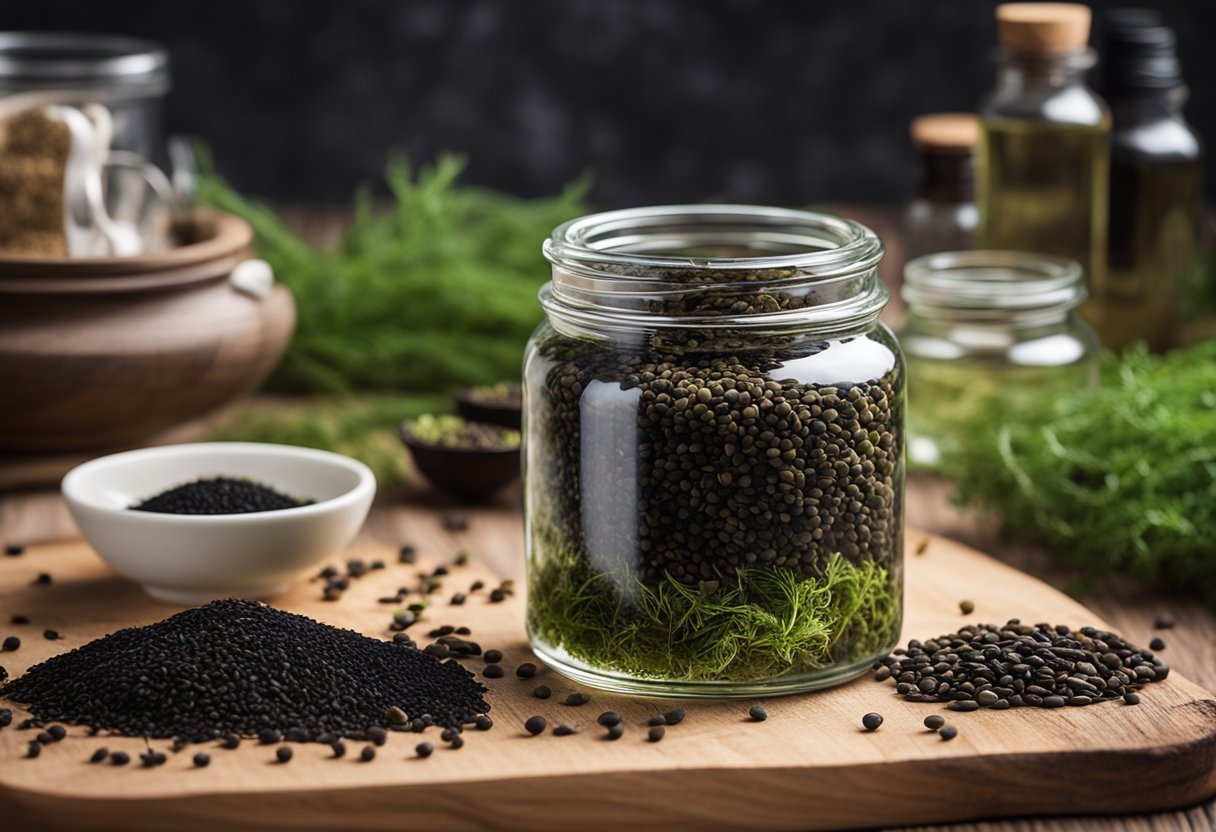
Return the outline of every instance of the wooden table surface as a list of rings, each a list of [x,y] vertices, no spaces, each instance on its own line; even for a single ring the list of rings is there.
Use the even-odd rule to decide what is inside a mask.
[[[1216,691],[1216,617],[1196,600],[1148,590],[1130,583],[1097,587],[1080,594],[1079,599],[1130,640],[1143,644],[1160,635],[1168,644],[1165,655],[1172,666],[1206,689]],[[1068,582],[1070,574],[1054,566],[1041,549],[1004,540],[996,522],[960,512],[949,503],[950,483],[925,474],[911,475],[907,495],[907,522],[924,530],[954,538],[1061,587]],[[1182,832],[1216,832],[1216,800],[1181,811],[1118,817],[1037,818],[940,827],[951,832],[1077,832],[1099,830]],[[54,492],[0,493],[0,543],[55,539],[75,535],[75,529],[60,498]],[[860,207],[844,211],[873,227],[888,244],[888,261],[883,277],[894,286],[902,259],[898,229],[891,210],[871,210]],[[342,218],[340,214],[309,212],[293,216],[294,224],[315,240],[333,240]],[[389,504],[376,507],[368,521],[371,533],[384,528],[387,541],[395,539],[399,509]],[[1172,630],[1157,632],[1152,626],[1159,615],[1177,622]],[[507,510],[519,498],[517,493],[504,495],[502,506]],[[887,317],[895,321],[903,312],[896,302]],[[427,500],[428,496],[415,494],[416,499]]]

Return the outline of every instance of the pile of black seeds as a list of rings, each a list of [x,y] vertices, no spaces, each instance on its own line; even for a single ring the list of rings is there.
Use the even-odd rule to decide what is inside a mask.
[[[332,741],[336,737],[367,738],[388,725],[387,710],[395,707],[409,717],[448,727],[472,722],[489,709],[481,694],[486,690],[458,662],[441,662],[411,647],[377,640],[246,600],[224,600],[189,610],[152,625],[122,630],[40,664],[0,688],[0,697],[26,704],[37,719],[85,725],[129,736],[184,739],[199,742],[215,738],[277,734],[291,741]]]
[[[914,640],[875,663],[876,680],[895,680],[897,693],[912,702],[947,702],[950,710],[967,711],[988,708],[996,710],[1025,706],[1049,708],[1084,705],[1123,698],[1130,705],[1139,701],[1135,691],[1168,675],[1169,667],[1149,651],[1130,645],[1117,635],[1086,626],[1075,632],[1066,626],[1044,624],[1026,625],[1013,618],[1002,626],[974,625],[923,642]]]
[[[596,551],[597,557],[638,558],[646,578],[659,579],[666,573],[689,585],[728,576],[741,566],[781,566],[814,577],[830,554],[840,552],[847,560],[892,564],[902,550],[902,369],[898,364],[865,380],[822,384],[798,378],[797,363],[837,347],[823,342],[766,347],[764,339],[754,337],[751,349],[722,353],[712,341],[705,351],[666,352],[652,349],[620,349],[552,333],[541,340],[528,370],[530,441],[543,444],[543,452],[531,455],[529,499],[545,508],[545,519],[567,552]]]
[[[311,504],[313,500],[297,499],[250,480],[224,477],[200,479],[168,490],[131,507],[134,510],[158,513],[197,515],[213,515],[261,512],[286,509]]]

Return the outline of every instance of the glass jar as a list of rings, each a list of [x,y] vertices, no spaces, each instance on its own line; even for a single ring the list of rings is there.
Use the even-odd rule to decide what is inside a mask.
[[[913,120],[910,131],[920,159],[919,176],[915,193],[905,212],[905,250],[908,259],[942,251],[972,249],[980,212],[975,202],[975,150],[979,130],[976,115],[963,113],[938,113],[921,116]]]
[[[917,466],[937,466],[958,447],[958,437],[989,416],[993,401],[1016,403],[1033,395],[1097,385],[1100,347],[1094,331],[1077,315],[1077,308],[1087,295],[1080,264],[1064,258],[1016,252],[980,251],[938,253],[908,262],[900,295],[908,306],[905,322],[899,333],[911,380],[908,419],[908,459]]]
[[[875,270],[884,250],[873,232],[849,220],[814,213],[748,206],[676,206],[625,210],[585,217],[559,226],[543,247],[553,274],[539,296],[548,317],[530,341],[524,368],[524,442],[529,634],[534,651],[562,673],[590,686],[624,692],[701,697],[751,696],[814,689],[854,678],[896,643],[902,616],[904,365],[896,340],[877,317],[889,297]]]

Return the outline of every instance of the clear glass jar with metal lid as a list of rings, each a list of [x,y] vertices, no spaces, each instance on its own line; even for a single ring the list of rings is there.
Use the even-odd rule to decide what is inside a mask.
[[[165,153],[162,122],[164,98],[170,87],[168,56],[164,48],[155,43],[137,38],[117,35],[55,32],[0,32],[0,97],[28,93],[63,104],[101,103],[108,107],[114,118],[113,149],[135,152],[146,159],[161,160]]]
[[[1077,307],[1087,296],[1080,264],[1065,258],[1015,252],[981,250],[933,254],[907,263],[901,295],[907,306],[906,320],[898,334],[907,361],[909,378],[908,444],[909,460],[916,465],[936,466],[957,447],[960,434],[977,428],[994,401],[1009,401],[1055,390],[1068,390],[1097,384],[1100,348],[1094,331],[1078,316]]]
[[[544,246],[553,276],[540,295],[547,317],[529,344],[524,371],[525,510],[529,574],[528,625],[534,651],[560,671],[585,684],[625,692],[712,697],[751,696],[817,688],[853,678],[896,643],[902,614],[904,365],[896,340],[877,318],[889,295],[875,272],[884,248],[873,232],[849,220],[814,213],[752,206],[677,206],[619,211],[585,217],[558,227]]]

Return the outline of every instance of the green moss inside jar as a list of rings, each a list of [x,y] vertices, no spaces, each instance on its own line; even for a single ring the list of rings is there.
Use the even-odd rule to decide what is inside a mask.
[[[533,648],[561,671],[587,684],[620,691],[695,696],[742,696],[818,688],[854,677],[895,644],[901,619],[904,371],[896,341],[877,318],[888,297],[875,272],[883,247],[871,231],[847,220],[797,211],[739,206],[679,206],[597,214],[559,227],[544,247],[554,275],[540,296],[548,317],[531,342],[525,364],[524,390],[529,589],[528,625]]]

